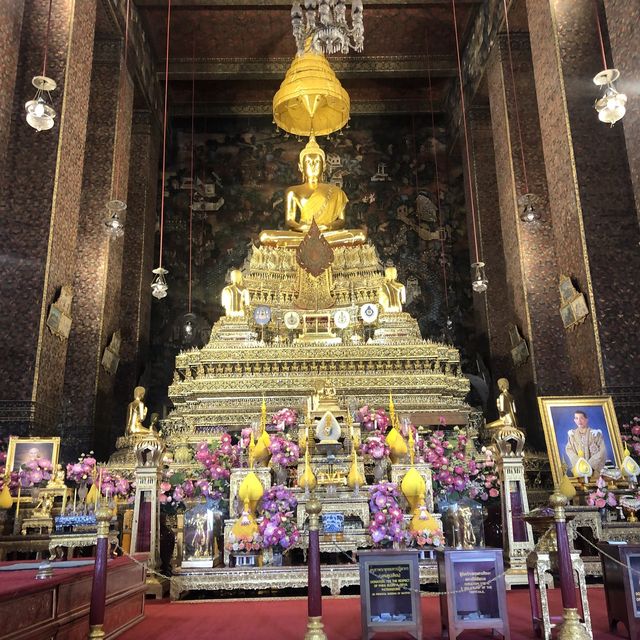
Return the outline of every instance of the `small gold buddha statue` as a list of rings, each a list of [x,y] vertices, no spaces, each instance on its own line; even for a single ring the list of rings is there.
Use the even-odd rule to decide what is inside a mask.
[[[125,434],[128,435],[156,433],[155,431],[144,426],[143,423],[147,414],[147,408],[144,403],[145,389],[144,387],[139,386],[134,389],[134,400],[129,404],[127,409],[126,428]]]
[[[345,208],[348,201],[346,194],[337,185],[321,182],[326,160],[325,153],[319,146],[312,134],[307,144],[299,154],[299,168],[305,182],[288,188],[285,193],[285,223],[289,230],[265,230],[260,235],[261,245],[284,247],[297,247],[308,231],[314,219],[327,242],[332,246],[364,244],[366,237],[365,232],[360,229],[352,230],[344,229],[345,215]]]
[[[499,419],[486,425],[488,429],[498,429],[504,427],[511,427],[520,429],[516,413],[515,401],[512,395],[509,391],[509,381],[505,378],[500,378],[497,383],[500,393],[496,401],[499,414]]]
[[[47,484],[47,488],[65,488],[65,471],[62,464],[58,464],[54,473],[50,479]]]
[[[230,272],[230,284],[223,288],[221,295],[221,301],[222,305],[225,309],[225,315],[228,317],[244,317],[246,309],[250,303],[250,299],[249,290],[243,286],[242,277],[242,271],[235,269]]]
[[[383,310],[388,313],[398,313],[402,312],[403,306],[406,302],[406,289],[404,285],[397,281],[397,269],[393,266],[386,266],[384,272],[385,276],[385,280],[381,286],[379,292],[379,302]]]

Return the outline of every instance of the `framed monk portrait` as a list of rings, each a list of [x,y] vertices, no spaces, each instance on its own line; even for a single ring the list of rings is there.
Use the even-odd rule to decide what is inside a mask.
[[[623,457],[623,445],[611,397],[605,396],[585,396],[583,397],[539,397],[538,401],[553,477],[554,484],[558,485],[564,473],[565,466],[568,477],[575,483],[579,479],[574,472],[574,467],[580,458],[585,459],[593,470],[589,480],[595,483],[608,460],[620,468]]]

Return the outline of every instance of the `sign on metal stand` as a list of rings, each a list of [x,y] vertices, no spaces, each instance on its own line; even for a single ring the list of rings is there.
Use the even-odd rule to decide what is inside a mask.
[[[418,557],[418,551],[378,550],[380,551],[359,551],[359,560],[361,600],[362,635],[363,640],[369,640],[375,633],[388,632],[407,632],[418,640],[422,639],[422,621],[420,599],[420,587]]]

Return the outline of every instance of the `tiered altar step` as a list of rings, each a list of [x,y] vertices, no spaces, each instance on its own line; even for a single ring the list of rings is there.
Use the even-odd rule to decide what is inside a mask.
[[[261,590],[281,590],[307,587],[308,571],[306,566],[286,567],[265,566],[258,569],[228,568],[224,567],[212,569],[177,569],[171,579],[170,594],[171,600],[179,600],[181,595],[189,591],[245,591],[250,589]],[[358,586],[360,583],[358,563],[347,565],[323,565],[321,569],[321,582],[323,587],[327,587],[333,595],[339,595],[342,588],[350,586]],[[437,575],[437,565],[435,560],[425,560],[420,562],[420,584],[436,584],[438,580]]]

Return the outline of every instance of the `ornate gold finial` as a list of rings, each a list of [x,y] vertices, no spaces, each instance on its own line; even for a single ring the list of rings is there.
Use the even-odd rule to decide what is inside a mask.
[[[410,458],[410,463],[413,467],[414,464],[415,452],[415,441],[413,435],[413,430],[410,426],[409,431],[408,442]]]
[[[249,446],[248,461],[250,470],[254,468],[255,458],[254,449],[255,451],[255,440],[253,431],[252,427],[251,432]]]
[[[266,401],[264,393],[262,397],[261,414],[261,433],[262,433],[266,430],[267,416],[267,408]]]

